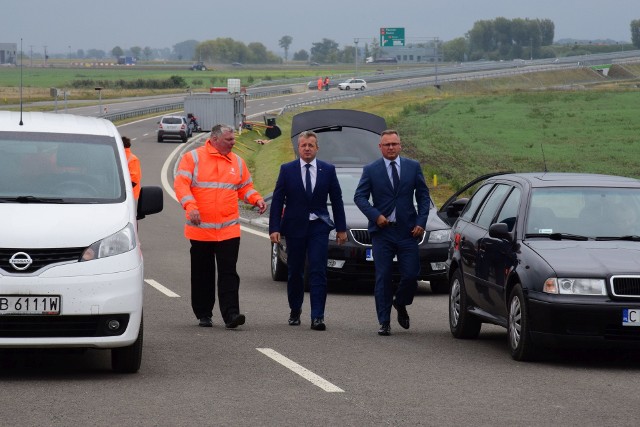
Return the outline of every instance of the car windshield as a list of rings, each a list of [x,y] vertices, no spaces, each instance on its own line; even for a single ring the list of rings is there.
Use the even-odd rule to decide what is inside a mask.
[[[112,137],[89,135],[0,132],[0,203],[16,202],[21,203],[112,203],[124,200],[124,179],[120,172],[117,141]]]
[[[636,188],[577,187],[573,188],[539,188],[532,191],[527,220],[526,233],[528,237],[549,235],[555,238],[566,238],[576,239],[582,237],[606,239],[632,238],[640,235],[640,189]]]

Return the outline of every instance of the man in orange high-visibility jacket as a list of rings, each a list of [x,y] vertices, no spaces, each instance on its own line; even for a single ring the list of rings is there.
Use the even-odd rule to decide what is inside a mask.
[[[125,150],[131,181],[132,182],[134,199],[137,201],[139,198],[141,186],[141,167],[140,162],[137,156],[131,152],[131,139],[123,135],[122,139]]]
[[[260,194],[254,189],[251,176],[243,159],[232,152],[235,141],[234,129],[224,125],[217,125],[212,128],[210,137],[204,145],[186,153],[180,161],[174,183],[176,196],[186,212],[185,237],[191,241],[191,303],[194,314],[199,320],[199,326],[212,327],[212,313],[215,302],[215,284],[216,264],[218,269],[218,296],[221,315],[227,328],[234,328],[245,323],[245,316],[239,311],[239,277],[236,270],[240,240],[239,206],[238,199],[258,207],[260,215],[266,211],[267,206]]]

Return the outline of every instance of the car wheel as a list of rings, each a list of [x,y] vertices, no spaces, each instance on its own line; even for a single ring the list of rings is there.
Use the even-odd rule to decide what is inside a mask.
[[[430,281],[430,287],[433,294],[444,294],[448,293],[449,289],[449,284],[447,280],[441,280],[443,279],[439,280],[434,280]]]
[[[111,360],[112,368],[115,372],[122,373],[134,373],[138,371],[141,365],[142,350],[143,342],[143,322],[141,318],[140,328],[137,339],[132,345],[124,347],[114,348],[111,351]]]
[[[365,86],[363,86],[359,89],[362,91],[366,90],[365,89]]]
[[[279,252],[279,245],[276,243],[271,243],[271,276],[274,281],[286,281],[287,277],[288,269],[286,264],[280,259]]]
[[[468,304],[465,286],[460,269],[454,271],[451,281],[449,296],[449,324],[452,335],[456,338],[467,339],[471,339],[475,338],[479,335],[482,324],[480,320],[468,311]]]
[[[536,352],[530,335],[528,313],[523,291],[521,284],[516,284],[511,293],[509,299],[508,322],[508,340],[512,358],[519,361],[534,360]]]
[[[345,90],[350,90],[350,88],[351,87],[347,86],[346,85]]]

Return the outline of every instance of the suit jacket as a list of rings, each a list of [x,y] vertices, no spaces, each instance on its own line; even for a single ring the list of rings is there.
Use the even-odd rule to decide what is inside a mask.
[[[285,236],[296,237],[302,237],[306,235],[309,222],[309,216],[312,212],[318,216],[320,220],[326,222],[329,231],[334,228],[338,231],[346,231],[346,221],[341,189],[337,177],[335,167],[331,164],[316,159],[317,172],[316,181],[311,200],[307,197],[302,179],[300,161],[297,159],[291,162],[281,165],[280,171],[274,191],[270,210],[269,233],[278,232]],[[330,198],[333,215],[333,221],[330,219],[327,202]]]
[[[396,221],[399,227],[409,231],[416,225],[425,228],[429,213],[430,201],[429,191],[427,186],[419,163],[415,160],[399,157],[400,165],[400,183],[397,190],[394,189],[388,174],[384,160],[381,158],[365,166],[354,196],[354,202],[368,219],[368,229],[371,234],[380,230],[376,223],[377,219],[381,214],[387,217],[396,209]],[[414,194],[417,205],[417,212],[414,203]]]

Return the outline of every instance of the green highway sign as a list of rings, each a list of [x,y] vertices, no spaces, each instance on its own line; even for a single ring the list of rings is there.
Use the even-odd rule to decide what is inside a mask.
[[[380,28],[380,46],[382,47],[401,46],[405,46],[405,28]]]

